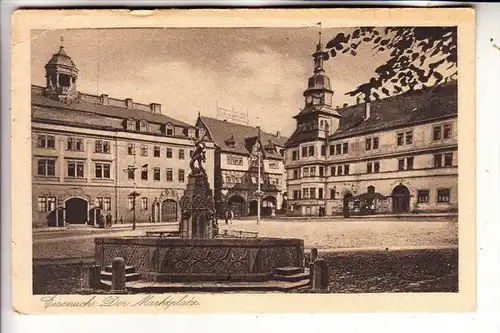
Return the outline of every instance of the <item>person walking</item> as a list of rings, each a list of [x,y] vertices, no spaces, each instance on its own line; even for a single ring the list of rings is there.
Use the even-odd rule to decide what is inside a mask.
[[[229,217],[230,213],[229,215],[229,210],[226,210],[224,214],[225,222],[226,226],[228,223]]]
[[[230,224],[232,224],[232,221],[234,217],[234,213],[232,209],[230,211],[230,217],[229,215],[230,219]]]

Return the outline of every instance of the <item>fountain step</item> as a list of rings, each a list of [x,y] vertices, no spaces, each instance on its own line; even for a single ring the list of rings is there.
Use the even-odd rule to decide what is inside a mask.
[[[125,266],[125,273],[127,274],[131,273],[135,273],[136,271],[135,267],[133,266]],[[107,272],[111,273],[112,271],[112,266],[110,265],[104,267],[104,272]]]
[[[277,275],[284,276],[294,275],[299,274],[304,272],[304,268],[300,267],[279,267],[281,268],[276,268],[275,272]]]
[[[308,271],[307,272],[297,273],[299,274],[287,275],[275,275],[274,279],[278,281],[296,282],[299,281],[307,279],[310,279],[310,275]]]
[[[140,279],[140,275],[141,274],[133,272],[135,273],[126,273],[125,276],[126,282],[136,281]],[[111,272],[101,271],[101,279],[107,281],[112,281],[112,274]]]
[[[261,282],[203,282],[181,283],[154,282],[139,280],[140,281],[127,282],[126,287],[128,292],[133,293],[155,293],[178,292],[288,292],[309,286],[309,278],[302,280],[293,282],[283,281],[277,281],[273,280]],[[111,282],[101,280],[101,284],[105,289],[109,290],[111,286]]]

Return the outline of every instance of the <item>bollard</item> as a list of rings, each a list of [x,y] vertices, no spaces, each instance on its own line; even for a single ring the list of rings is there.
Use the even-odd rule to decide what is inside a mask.
[[[318,249],[316,248],[311,248],[309,264],[310,276],[311,285],[312,284],[314,271],[313,266],[315,260],[317,259],[318,255]]]
[[[99,265],[94,265],[89,268],[90,269],[89,280],[89,284],[91,289],[96,290],[101,289],[101,266]]]
[[[112,289],[111,287],[112,292],[125,292],[126,290],[125,262],[124,259],[120,257],[118,257],[113,259],[112,266]]]
[[[327,293],[329,290],[329,276],[328,267],[325,260],[323,258],[319,258],[314,261],[313,265],[312,286],[312,292],[321,293]]]
[[[312,263],[317,259],[318,255],[318,249],[316,248],[311,248],[310,257],[310,263]]]

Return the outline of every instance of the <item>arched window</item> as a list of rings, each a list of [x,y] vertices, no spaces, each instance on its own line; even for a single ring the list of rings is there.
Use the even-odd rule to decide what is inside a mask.
[[[375,193],[375,187],[373,186],[368,186],[367,191],[369,193]]]

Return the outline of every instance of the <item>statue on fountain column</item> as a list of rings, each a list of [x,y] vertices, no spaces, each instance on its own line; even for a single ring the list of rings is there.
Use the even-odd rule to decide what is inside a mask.
[[[205,152],[206,146],[203,140],[205,136],[201,137],[203,138],[199,138],[194,141],[195,149],[191,157],[190,164],[189,163],[192,175],[193,174],[200,173],[205,173],[205,169],[203,167],[203,163],[206,163],[206,156]],[[195,166],[195,163],[197,163],[198,167]]]

